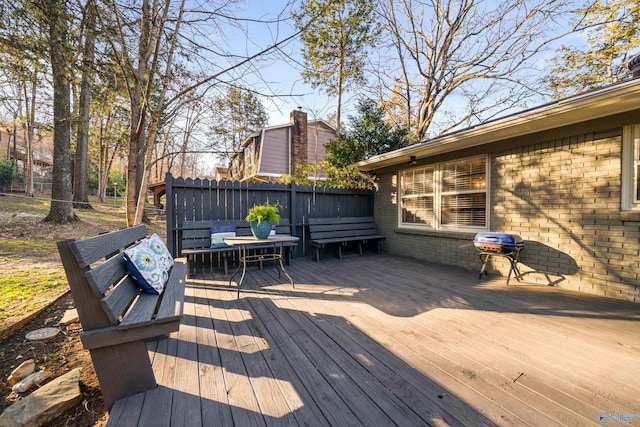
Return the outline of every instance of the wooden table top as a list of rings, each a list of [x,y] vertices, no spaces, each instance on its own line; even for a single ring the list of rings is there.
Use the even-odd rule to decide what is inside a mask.
[[[296,236],[287,235],[279,234],[269,236],[267,239],[258,239],[253,236],[240,236],[224,238],[224,242],[228,244],[233,246],[252,245],[260,245],[273,243],[274,244],[284,243],[291,242],[296,242],[300,239]]]

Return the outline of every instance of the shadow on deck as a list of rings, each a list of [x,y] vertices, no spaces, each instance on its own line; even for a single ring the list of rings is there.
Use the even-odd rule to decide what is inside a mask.
[[[295,289],[270,266],[249,269],[239,300],[227,277],[216,271],[198,275],[187,286],[184,317],[179,332],[148,345],[159,388],[119,401],[111,411],[109,425],[234,426],[283,425],[600,425],[600,416],[631,415],[630,424],[640,424],[640,379],[635,374],[640,370],[640,312],[635,304],[565,291],[559,288],[513,284],[507,288],[504,278],[477,280],[477,274],[384,254],[314,262],[306,258],[296,259],[287,270],[295,282]]]

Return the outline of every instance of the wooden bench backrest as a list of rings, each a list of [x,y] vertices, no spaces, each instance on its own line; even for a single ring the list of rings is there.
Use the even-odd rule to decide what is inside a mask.
[[[342,217],[340,218],[309,218],[309,227],[311,240],[320,239],[377,235],[378,233],[373,217]]]
[[[250,227],[248,222],[244,220],[221,220],[219,221],[185,221],[182,226],[181,249],[194,249],[209,248],[211,245],[211,226],[236,225],[236,236],[247,236],[251,235]],[[291,234],[291,226],[288,219],[282,218],[276,227],[276,234]]]
[[[148,232],[143,224],[138,226],[100,235],[82,240],[67,240],[58,242],[58,248],[82,326],[85,331],[113,325],[120,325],[120,319],[138,296],[138,291],[126,269],[122,251],[145,237]],[[142,294],[136,303],[136,312],[142,316],[146,313],[153,313],[158,302],[158,295]],[[137,319],[126,319],[134,323]]]

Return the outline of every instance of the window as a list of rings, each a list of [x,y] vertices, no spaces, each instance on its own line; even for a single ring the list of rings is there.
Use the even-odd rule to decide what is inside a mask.
[[[640,125],[624,126],[623,133],[622,158],[622,210],[640,210]]]
[[[433,225],[434,213],[434,167],[428,167],[403,172],[402,185],[402,223],[409,224],[422,224]]]
[[[250,169],[253,165],[255,160],[255,147],[256,141],[254,137],[251,142],[245,147],[244,151],[245,155],[246,167]]]
[[[483,156],[430,165],[401,172],[401,192],[400,196],[401,226],[427,226],[437,229],[454,228],[458,229],[467,228],[487,228],[487,158]]]

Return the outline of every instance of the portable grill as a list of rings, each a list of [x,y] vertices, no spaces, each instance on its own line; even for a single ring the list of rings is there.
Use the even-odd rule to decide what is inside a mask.
[[[522,239],[519,235],[503,233],[487,232],[480,232],[474,238],[474,245],[478,252],[482,265],[479,277],[480,279],[484,272],[487,276],[486,267],[491,256],[499,256],[507,258],[511,265],[507,281],[508,286],[510,278],[513,271],[517,280],[520,281],[521,274],[517,266],[520,253],[524,247],[524,243]]]

